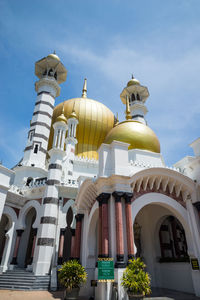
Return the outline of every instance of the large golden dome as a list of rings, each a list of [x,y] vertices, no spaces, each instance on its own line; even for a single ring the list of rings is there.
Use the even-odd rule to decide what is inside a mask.
[[[98,159],[98,155],[97,150],[104,140],[109,131],[113,128],[114,124],[114,114],[103,104],[97,101],[85,97],[83,98],[75,98],[68,100],[64,102],[64,114],[66,118],[69,118],[74,108],[75,112],[79,121],[77,128],[77,138],[78,142],[76,146],[76,155],[86,158],[93,159]],[[58,116],[62,114],[63,103],[61,103],[54,108],[52,120],[52,125],[55,121]],[[53,138],[53,127],[52,127],[49,140],[49,150],[52,146]]]
[[[108,144],[112,143],[113,140],[119,141],[130,144],[129,149],[141,149],[150,151],[158,153],[160,153],[160,144],[158,139],[154,132],[147,126],[139,122],[131,120],[126,120],[128,121],[121,122],[108,133],[104,141],[104,143]]]

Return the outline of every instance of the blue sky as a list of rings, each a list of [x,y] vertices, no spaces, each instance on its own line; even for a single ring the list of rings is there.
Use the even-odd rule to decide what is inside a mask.
[[[34,63],[55,50],[68,70],[67,81],[61,85],[61,95],[56,99],[56,104],[73,97],[80,97],[84,78],[88,78],[88,97],[102,102],[110,108],[114,113],[118,112],[121,122],[124,118],[124,108],[119,96],[132,74],[144,85],[148,86],[150,96],[146,103],[149,111],[146,117],[149,126],[156,132],[161,144],[161,151],[167,165],[171,165],[186,155],[194,154],[188,145],[199,136],[200,102],[199,96],[200,78],[200,0],[169,0],[165,1],[157,0],[106,0],[56,0],[36,0],[32,1],[22,0],[0,0],[0,64],[1,68],[0,83],[0,97],[1,101],[0,118],[0,158],[5,166],[11,167],[17,163],[23,155],[27,135],[36,97],[34,89],[34,83],[37,79],[34,74]]]

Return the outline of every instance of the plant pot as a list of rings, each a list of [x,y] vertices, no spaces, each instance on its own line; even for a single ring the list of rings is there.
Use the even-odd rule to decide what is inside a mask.
[[[136,294],[129,292],[127,292],[129,299],[130,300],[140,300],[144,299],[144,295],[142,294]]]
[[[80,288],[74,288],[70,291],[66,290],[66,294],[64,299],[67,300],[77,300],[79,296],[79,294]]]

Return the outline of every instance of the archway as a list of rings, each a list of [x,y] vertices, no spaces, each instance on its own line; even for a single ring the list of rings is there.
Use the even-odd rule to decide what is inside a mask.
[[[3,214],[0,222],[0,242],[1,240],[0,247],[0,264],[1,264],[4,251],[6,240],[6,233],[9,229],[10,228],[9,219],[5,214]]]
[[[25,217],[25,226],[26,226],[21,238],[19,249],[17,263],[18,261],[18,266],[22,268],[27,267],[27,266],[32,264],[32,258],[33,260],[32,253],[33,243],[35,234],[35,230],[33,227],[33,223],[35,222],[36,216],[36,211],[34,207],[33,207],[29,209]]]
[[[139,244],[137,240],[140,236],[140,244],[139,255],[144,261],[147,266],[147,270],[150,274],[152,287],[156,287],[167,288],[192,293],[194,293],[191,268],[188,257],[187,244],[192,248],[189,230],[189,226],[187,222],[187,211],[179,203],[167,196],[154,193],[149,193],[137,198],[132,204],[133,220],[134,229],[137,228],[136,239],[135,246]],[[170,238],[165,236],[165,239],[163,239],[162,229],[166,229],[165,225],[170,226]],[[179,233],[172,232],[175,228],[172,229],[173,225],[179,227]],[[162,246],[171,250],[163,254]],[[180,233],[182,241],[179,241]],[[178,243],[182,243],[179,248]],[[179,251],[183,253],[178,255]],[[172,224],[168,221],[171,220]]]

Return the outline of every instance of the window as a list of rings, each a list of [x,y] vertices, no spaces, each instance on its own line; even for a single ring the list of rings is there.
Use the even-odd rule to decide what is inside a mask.
[[[133,101],[137,100],[135,98],[135,94],[132,94],[131,96],[131,100]]]
[[[140,96],[137,92],[137,100],[141,101],[140,100]]]
[[[34,149],[34,153],[37,154],[38,153],[39,145],[37,144],[35,144]]]
[[[34,130],[30,130],[32,131],[29,131],[29,140],[32,141],[34,134]]]
[[[165,219],[161,225],[159,232],[160,245],[161,253],[161,261],[173,261],[184,260],[188,258],[187,249],[187,245],[186,241],[185,232],[180,222],[173,216],[170,216]]]

